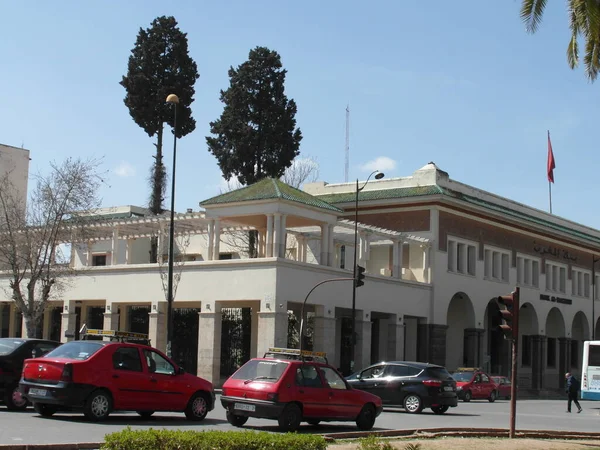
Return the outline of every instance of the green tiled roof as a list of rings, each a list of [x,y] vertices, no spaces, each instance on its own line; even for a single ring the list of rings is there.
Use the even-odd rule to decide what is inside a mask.
[[[551,221],[533,216],[493,203],[481,199],[444,188],[444,195],[458,199],[474,205],[478,206],[522,220],[528,221],[537,225],[539,225],[586,240],[599,244],[600,244],[600,238],[594,236],[574,229],[569,227],[558,224]]]
[[[199,204],[203,206],[232,203],[273,199],[282,199],[338,213],[344,212],[342,210],[321,199],[311,195],[305,192],[290,186],[278,179],[272,178],[267,178],[249,186],[225,193],[203,201]]]
[[[388,199],[434,195],[439,195],[443,193],[442,189],[436,185],[429,185],[427,186],[423,186],[400,188],[377,190],[371,190],[361,191],[359,194],[359,201],[379,200]],[[342,193],[321,195],[317,196],[320,199],[331,204],[336,204],[354,202],[356,197],[355,191]]]

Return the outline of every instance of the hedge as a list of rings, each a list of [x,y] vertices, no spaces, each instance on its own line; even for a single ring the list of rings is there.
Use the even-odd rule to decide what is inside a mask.
[[[243,431],[204,431],[155,429],[141,430],[133,430],[129,427],[125,430],[106,435],[102,450],[248,450],[325,450],[327,446],[325,439],[321,436],[297,434],[293,433],[279,434],[263,432]]]

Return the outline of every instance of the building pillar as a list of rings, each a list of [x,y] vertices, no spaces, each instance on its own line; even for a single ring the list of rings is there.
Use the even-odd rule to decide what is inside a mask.
[[[336,364],[339,358],[338,359],[336,344],[336,320],[332,312],[332,310],[318,304],[315,308],[316,314],[314,318],[314,349],[317,351],[322,351],[326,353],[328,361],[332,365]]]
[[[220,386],[220,367],[221,345],[221,315],[220,311],[216,312],[212,310],[211,305],[207,304],[199,314],[199,323],[197,376],[206,379],[214,384],[215,387]]]
[[[52,307],[48,306],[44,312],[43,316],[42,327],[42,339],[50,339],[50,331],[51,317]],[[0,319],[1,317],[1,305],[0,307]]]
[[[402,279],[402,272],[403,250],[403,240],[393,240],[393,272],[392,276],[398,279]]]
[[[165,231],[163,225],[159,222],[157,241],[157,261],[160,265],[164,263],[164,245]]]
[[[261,330],[257,335],[257,355],[263,356],[270,347],[287,347],[287,341],[288,322],[287,311],[287,307],[283,308],[276,308],[273,301],[273,311],[262,311],[258,312],[258,330]]]
[[[258,250],[257,253],[257,257],[261,258],[264,257],[265,232],[264,229],[257,229],[257,239],[258,241],[257,246]]]
[[[424,247],[423,245],[423,279],[425,283],[429,283],[430,281],[430,257],[429,253],[430,247],[429,245],[425,245]]]
[[[482,363],[482,334],[485,330],[474,328],[468,328],[464,330],[464,335],[465,343],[464,350],[466,353],[463,357],[464,363],[466,367],[481,367]]]
[[[91,242],[87,242],[86,247],[86,266],[88,266],[88,267],[93,265],[92,249],[92,245]]]
[[[402,361],[405,359],[404,352],[405,328],[404,320],[402,316],[392,315],[389,323],[388,324],[388,359],[391,360]]]
[[[565,373],[570,372],[571,352],[571,339],[567,338],[558,338],[559,347],[558,376],[559,377],[558,384],[559,388],[565,388]]]
[[[544,376],[547,357],[546,348],[546,336],[540,335],[531,335],[532,347],[531,352],[532,358],[531,362],[532,380],[532,389],[539,390],[544,388]]]
[[[118,331],[120,329],[119,324],[119,310],[117,304],[107,304],[105,308],[103,325],[103,329],[108,330],[114,330]],[[107,337],[103,340],[109,340]]]
[[[126,240],[125,249],[125,258],[126,264],[131,264],[132,260],[132,245],[133,241],[132,239],[128,239]]]
[[[206,259],[211,262],[213,258],[213,254],[215,239],[214,241],[215,231],[215,221],[213,218],[208,224],[208,254]]]
[[[372,327],[371,319],[368,313],[363,312],[364,319],[362,321],[359,314],[357,314],[356,323],[357,339],[355,347],[355,366],[353,369],[353,373],[370,365],[371,361],[371,341],[372,335],[371,331]]]
[[[435,324],[419,323],[417,327],[417,333],[418,345],[417,352],[419,361],[427,361],[434,364],[446,366],[446,338],[448,326],[446,325]]]
[[[280,224],[279,230],[280,230],[279,256],[282,258],[286,258],[287,240],[287,215],[281,215]]]
[[[281,235],[281,214],[277,213],[273,215],[273,239],[272,252],[272,256],[277,258],[281,257],[280,253],[280,245],[282,236]]]
[[[328,237],[329,231],[329,226],[326,224],[321,224],[320,228],[321,228],[320,252],[320,256],[319,265],[328,265],[328,255],[329,235]]]
[[[213,251],[213,260],[219,260],[220,258],[220,233],[221,229],[220,224],[220,220],[215,218],[214,223],[214,229],[213,234],[214,238]]]
[[[303,251],[302,244],[303,238],[300,234],[296,234],[296,259],[299,263],[303,261],[302,256],[302,249]]]
[[[358,239],[358,248],[354,251],[358,251],[357,260],[357,265],[362,265],[360,266],[366,267],[365,264],[367,259],[366,256],[366,248],[367,238],[365,234],[361,232],[359,232]]]
[[[119,238],[119,231],[118,227],[115,227],[112,234],[111,247],[111,265],[116,265],[118,264],[118,260]]]
[[[476,361],[477,363],[477,367],[483,367],[484,363],[485,363],[484,358],[484,352],[487,347],[485,341],[484,342],[485,329],[477,329],[477,357]]]
[[[273,214],[267,214],[267,225],[266,248],[266,257],[273,257],[273,252],[274,230],[274,218]]]
[[[63,343],[71,341],[75,339],[76,331],[77,333],[76,326],[76,301],[63,301],[63,310],[62,314],[61,325],[60,342]],[[68,332],[69,337],[65,337]]]
[[[328,240],[327,253],[328,251],[327,265],[331,267],[335,267],[335,262],[336,252],[333,250],[335,249],[334,244],[334,226],[332,225],[328,225]]]
[[[152,346],[164,352],[166,351],[167,338],[166,333],[166,323],[167,301],[160,301],[152,304],[150,313],[149,314],[149,338]]]

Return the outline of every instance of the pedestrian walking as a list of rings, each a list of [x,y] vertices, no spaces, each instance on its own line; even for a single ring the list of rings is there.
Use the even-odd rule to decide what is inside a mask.
[[[567,412],[571,414],[571,409],[572,401],[576,405],[578,409],[577,413],[581,413],[582,409],[579,403],[577,398],[579,389],[580,389],[580,384],[576,377],[569,373],[565,373],[566,385],[566,392],[568,395],[568,401]]]

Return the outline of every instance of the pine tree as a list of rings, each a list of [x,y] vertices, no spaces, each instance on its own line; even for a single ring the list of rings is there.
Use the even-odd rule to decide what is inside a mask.
[[[140,29],[133,49],[129,58],[127,74],[120,83],[126,90],[125,103],[134,121],[151,137],[156,136],[156,152],[149,179],[151,192],[149,202],[149,210],[155,214],[161,214],[164,210],[163,205],[166,189],[167,176],[163,158],[162,144],[164,122],[173,127],[174,116],[171,105],[164,102],[169,94],[177,94],[180,102],[177,106],[177,138],[183,137],[195,130],[196,123],[192,116],[191,105],[195,93],[194,84],[199,77],[196,62],[189,56],[187,34],[180,31],[175,18],[162,16],[155,19],[147,30]],[[157,262],[157,240],[153,238],[150,261]]]

